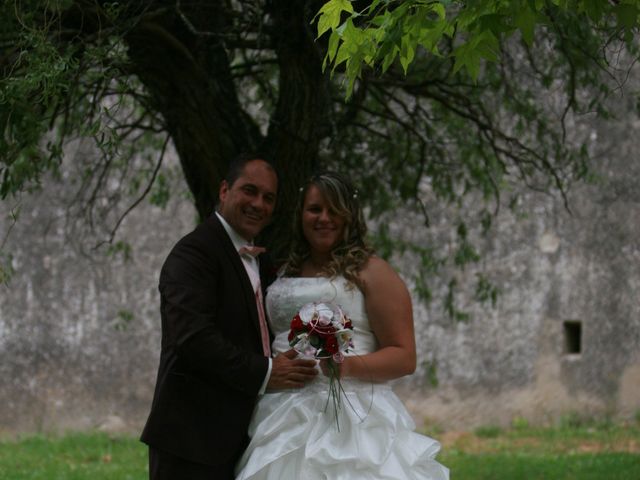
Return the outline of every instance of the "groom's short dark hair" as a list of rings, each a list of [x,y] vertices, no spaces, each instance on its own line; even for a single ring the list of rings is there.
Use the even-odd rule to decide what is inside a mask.
[[[279,176],[271,161],[264,153],[256,152],[243,152],[238,155],[231,161],[226,175],[224,179],[230,188],[235,181],[239,178],[246,164],[254,160],[263,160],[268,164],[275,174],[279,181]]]

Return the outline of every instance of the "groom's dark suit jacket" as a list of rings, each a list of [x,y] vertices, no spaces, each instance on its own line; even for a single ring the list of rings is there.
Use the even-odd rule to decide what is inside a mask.
[[[268,367],[268,360],[263,356],[255,296],[242,261],[218,218],[214,214],[175,245],[162,267],[160,278],[162,337],[159,371],[151,411],[140,439],[150,446],[193,462],[214,465],[235,461],[246,445],[248,424]],[[268,281],[261,271],[263,287]]]

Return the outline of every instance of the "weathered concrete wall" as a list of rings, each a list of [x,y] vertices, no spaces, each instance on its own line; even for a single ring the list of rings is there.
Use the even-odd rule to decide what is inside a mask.
[[[134,211],[125,220],[117,238],[131,242],[133,249],[131,259],[126,262],[120,254],[110,258],[102,254],[85,255],[100,238],[68,238],[64,218],[64,185],[49,184],[43,192],[22,198],[21,215],[4,248],[13,254],[14,275],[8,287],[0,287],[0,432],[56,430],[96,428],[107,422],[110,428],[121,428],[133,431],[140,429],[149,409],[159,356],[159,300],[157,280],[161,264],[175,241],[193,228],[196,216],[193,207],[178,194],[165,210],[148,205]],[[3,234],[11,223],[3,215],[0,230]],[[119,312],[129,312],[133,317],[129,322]],[[114,416],[125,422],[112,422]]]
[[[602,150],[609,152],[599,165],[600,183],[582,186],[571,193],[572,216],[557,198],[525,193],[523,209],[529,216],[521,220],[506,212],[501,214],[492,232],[482,241],[483,259],[480,265],[457,273],[463,287],[482,268],[503,292],[495,309],[483,308],[462,296],[472,317],[468,322],[455,322],[444,315],[437,302],[428,307],[415,300],[420,369],[397,386],[416,418],[447,427],[468,428],[482,424],[507,424],[516,416],[536,422],[548,422],[570,412],[628,418],[640,409],[640,305],[637,298],[640,282],[640,194],[637,189],[640,166],[635,154],[640,125],[626,122],[624,132],[615,123],[598,127]],[[108,423],[110,427],[138,431],[147,417],[160,349],[157,279],[160,266],[173,243],[193,227],[195,215],[189,202],[176,198],[163,210],[149,205],[134,211],[125,221],[118,237],[134,244],[131,261],[83,256],[70,239],[66,238],[60,185],[50,185],[41,193],[23,198],[20,218],[4,248],[13,253],[16,272],[9,286],[0,288],[0,433],[93,428]],[[402,215],[412,229],[397,225],[398,234],[419,242],[451,242],[447,222],[455,211],[432,212],[432,228],[420,230],[408,215]],[[582,321],[582,352],[578,355],[565,354],[563,321]],[[408,279],[416,263],[405,257],[402,271]],[[436,364],[429,378],[437,377],[437,388],[428,379],[428,364]],[[126,323],[118,313],[129,310],[134,318]],[[3,235],[10,224],[3,213],[0,228]]]
[[[417,390],[404,385],[411,410],[426,421],[452,427],[466,427],[484,424],[506,424],[519,417],[534,423],[549,423],[569,414],[630,419],[640,410],[640,303],[638,295],[640,284],[640,164],[636,153],[640,122],[603,123],[594,130],[599,151],[607,153],[597,163],[598,179],[593,185],[582,185],[570,193],[571,215],[559,199],[527,192],[522,205],[529,218],[518,220],[509,213],[501,214],[495,227],[484,241],[482,264],[459,275],[462,285],[479,271],[485,271],[502,291],[496,310],[469,304],[472,320],[458,323],[444,316],[437,304],[428,308],[418,307],[421,359],[437,362],[438,388],[429,387],[424,378],[415,383],[425,386]],[[567,353],[564,325],[567,321],[581,322],[581,353]],[[448,242],[437,222],[451,217],[453,211],[436,213],[431,237]],[[413,229],[414,241],[426,234]]]

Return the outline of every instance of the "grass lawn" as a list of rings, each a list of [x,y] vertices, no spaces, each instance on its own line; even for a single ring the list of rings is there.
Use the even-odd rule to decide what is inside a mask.
[[[147,479],[147,448],[134,437],[120,437],[112,438],[104,434],[92,433],[73,433],[62,436],[31,436],[16,440],[0,442],[0,480],[142,480]]]
[[[443,449],[438,459],[451,469],[451,480],[631,480],[640,479],[640,426],[614,426],[605,424],[598,426],[564,426],[556,428],[534,428],[524,427],[502,430],[496,427],[484,427],[472,432],[428,432],[443,442]],[[0,480],[145,480],[147,476],[147,451],[145,446],[132,437],[116,437],[95,433],[72,433],[62,436],[32,436],[0,442]]]
[[[570,424],[554,428],[532,428],[525,426],[504,430],[494,427],[482,427],[471,433],[447,432],[433,436],[442,440],[444,449],[438,459],[451,469],[453,480],[599,480],[640,480],[640,429],[638,425],[626,426],[616,426],[609,424],[576,425]]]

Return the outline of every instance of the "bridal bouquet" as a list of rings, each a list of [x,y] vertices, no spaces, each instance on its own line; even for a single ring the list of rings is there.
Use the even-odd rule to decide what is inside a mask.
[[[338,364],[343,362],[345,353],[350,352],[353,347],[352,337],[353,333],[352,323],[339,306],[328,302],[313,302],[304,305],[292,319],[288,338],[290,346],[305,356],[317,359],[328,359],[329,377],[329,397],[333,402],[336,414],[336,421],[339,430],[338,413],[341,404],[340,395],[343,390],[340,381]]]
[[[300,353],[309,357],[320,359],[330,358],[337,363],[343,362],[343,353],[348,353],[353,347],[352,339],[353,327],[351,321],[344,313],[340,307],[331,303],[318,303],[314,302],[304,305],[292,319],[288,339],[291,347]]]

